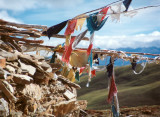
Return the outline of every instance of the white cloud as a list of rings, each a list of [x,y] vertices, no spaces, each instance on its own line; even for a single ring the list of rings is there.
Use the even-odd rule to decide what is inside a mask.
[[[73,0],[0,0],[0,9],[8,10],[17,11],[22,11],[30,9],[32,9],[40,7],[43,8],[41,7],[45,8],[47,7],[54,8],[63,8],[61,9],[71,7],[81,4],[84,1],[82,0],[75,0],[77,1]]]
[[[22,21],[10,16],[9,15],[7,11],[3,10],[4,11],[0,11],[0,19],[2,19],[6,21],[14,22],[18,23],[22,23]]]
[[[94,48],[109,49],[125,48],[130,47],[130,48],[149,47],[159,47],[160,43],[160,32],[158,31],[154,31],[154,32],[147,34],[140,34],[129,36],[125,35],[115,36],[103,36],[95,35],[94,40]],[[47,38],[45,38],[45,42],[44,45],[57,46],[55,45],[61,44],[65,42],[65,39],[57,39],[59,40],[52,38],[50,40]],[[89,45],[89,41],[81,41],[77,47],[82,48],[87,48]]]
[[[109,48],[113,49],[122,48],[130,47],[130,48],[147,47],[153,47],[151,46],[159,47],[160,41],[160,32],[158,31],[154,31],[154,32],[147,34],[141,34],[129,36],[124,35],[116,36],[103,36],[95,35],[94,40],[94,46],[95,48],[99,47],[105,49],[109,49]],[[79,44],[79,47],[88,47],[89,43],[87,43],[84,41]]]
[[[37,4],[38,0],[26,0],[28,1],[24,0],[0,0],[0,9],[8,10],[17,11],[23,11],[27,9],[30,9],[36,7],[36,2]]]

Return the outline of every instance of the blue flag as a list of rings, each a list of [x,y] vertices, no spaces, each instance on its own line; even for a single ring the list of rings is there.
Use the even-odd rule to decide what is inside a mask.
[[[132,1],[133,0],[124,0],[123,3],[126,8],[125,12],[126,11],[128,11],[128,9]]]

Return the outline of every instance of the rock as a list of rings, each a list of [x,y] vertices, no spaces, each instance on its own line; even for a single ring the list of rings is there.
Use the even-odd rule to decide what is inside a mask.
[[[25,85],[25,87],[22,92],[24,95],[31,97],[37,100],[40,100],[42,98],[43,94],[42,93],[42,89],[38,86],[40,85],[34,84],[28,84],[30,85]]]
[[[63,82],[64,84],[68,84],[68,85],[77,89],[78,89],[82,88],[77,84],[70,81],[66,78],[62,77],[64,76],[59,76],[58,79],[59,80]]]
[[[36,55],[31,55],[32,59],[37,60],[42,60],[46,59],[42,56],[38,55],[34,54]]]
[[[2,98],[0,100],[0,116],[4,116],[5,117],[5,116],[9,116],[9,113],[8,102]]]
[[[52,72],[52,68],[50,67],[45,71],[48,72]]]
[[[78,100],[77,102],[81,109],[85,110],[87,107],[87,101],[85,100]]]
[[[12,86],[6,81],[2,81],[2,82],[11,93],[14,93],[14,90]]]
[[[22,62],[19,60],[18,61],[20,65],[22,70],[27,70],[29,74],[34,75],[36,71],[36,68],[30,65],[27,65]]]
[[[7,76],[11,74],[7,71],[5,70],[4,70],[1,68],[0,69],[0,79],[7,79]]]
[[[10,101],[16,102],[17,100],[17,98],[13,95],[11,91],[10,92],[1,80],[0,82],[0,89]]]
[[[45,62],[41,62],[41,64],[39,64],[45,71],[50,68],[51,68],[51,66]]]
[[[66,100],[70,100],[76,97],[73,93],[68,90],[66,90],[64,94],[64,96],[68,99]]]
[[[5,58],[0,56],[0,66],[1,68],[5,68],[6,64],[6,59]]]
[[[15,83],[23,85],[32,83],[33,82],[33,78],[29,77],[31,76],[17,74],[13,74],[13,80]]]
[[[16,69],[15,71],[15,68],[9,65],[6,65],[5,69],[9,72],[11,73],[15,73]]]
[[[43,105],[44,107],[48,107],[50,105],[55,105],[56,104],[56,100],[52,100],[48,102],[47,102],[44,104]]]
[[[53,112],[52,115],[53,113],[56,117],[60,117],[66,115],[74,110],[76,106],[76,102],[75,104],[76,101],[75,100],[71,100],[69,101],[65,101],[58,103],[60,104],[54,105],[52,106],[53,110]]]
[[[5,74],[3,69],[1,67],[0,70],[0,79],[5,79],[4,74]]]
[[[0,50],[0,55],[5,58],[6,58],[7,61],[14,61],[18,59],[17,55],[3,50],[1,48]]]
[[[41,79],[44,79],[46,75],[42,72],[36,71],[33,77],[35,79],[39,79],[37,80]]]
[[[10,116],[13,117],[22,117],[23,112],[20,111],[10,110]]]

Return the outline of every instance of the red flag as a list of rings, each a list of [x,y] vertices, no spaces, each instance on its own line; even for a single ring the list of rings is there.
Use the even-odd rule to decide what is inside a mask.
[[[111,103],[112,99],[115,93],[116,94],[117,93],[117,89],[113,75],[112,74],[111,85],[110,83],[110,88],[107,101],[109,102],[107,103]]]
[[[65,45],[65,49],[62,56],[62,61],[64,61],[64,57],[68,48],[69,47]]]
[[[106,15],[109,8],[110,7],[106,7],[102,9],[99,13],[104,14],[102,18],[101,17],[101,21],[104,19]]]
[[[74,41],[75,37],[73,37],[72,39],[71,37],[70,46],[69,44],[68,48],[65,48],[66,50],[63,56],[63,60],[62,58],[63,61],[68,63],[69,62],[69,58],[71,54],[72,50],[72,45]]]
[[[70,20],[68,23],[68,25],[65,31],[65,35],[68,35],[73,33],[76,26],[77,20],[78,19],[72,19],[74,20]]]
[[[90,55],[92,47],[93,47],[93,44],[91,43],[88,48],[87,51],[87,55]]]
[[[92,70],[91,72],[92,76],[96,76],[96,70]]]
[[[85,67],[81,67],[80,70],[79,74],[80,74],[84,71]]]

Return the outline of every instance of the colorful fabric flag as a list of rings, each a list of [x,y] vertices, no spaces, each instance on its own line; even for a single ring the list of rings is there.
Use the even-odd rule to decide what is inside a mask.
[[[70,44],[66,50],[66,51],[63,57],[64,57],[62,60],[67,63],[69,62],[69,58],[71,54],[72,50],[72,44],[74,41],[75,37],[73,37],[70,42]]]
[[[117,112],[115,105],[113,105],[112,104],[111,109],[112,107],[113,117],[119,117],[119,112]]]
[[[113,117],[119,117],[119,104],[117,94],[116,94],[113,96],[111,108],[113,115]]]
[[[92,76],[96,76],[96,70],[95,69],[91,71]]]
[[[65,21],[60,23],[56,25],[52,26],[49,28],[48,29],[46,32],[49,38],[49,40],[51,36],[55,34],[58,34],[66,25],[68,21],[68,20]]]
[[[122,2],[118,3],[109,7],[111,8],[109,9],[112,14],[111,15],[112,22],[113,21],[119,22],[120,21],[120,17],[121,9]]]
[[[76,27],[77,19],[72,19],[74,20],[70,20],[68,21],[68,25],[65,31],[65,35],[69,35],[73,33],[74,33],[75,27]]]
[[[100,17],[97,17],[98,22],[102,22],[100,21],[104,20],[105,17],[109,8],[110,7],[106,7],[102,9],[99,13],[101,14]]]
[[[52,59],[51,57],[50,63],[55,63],[56,55],[56,51],[54,51],[54,54],[52,55]]]
[[[132,1],[133,0],[124,0],[123,3],[126,9],[125,11],[128,11],[128,9]]]
[[[131,61],[132,68],[135,72],[137,64],[136,60],[133,59],[132,63]]]
[[[97,21],[97,16],[94,16],[98,14],[98,13],[98,12],[91,15],[87,18],[87,24],[88,32],[89,30],[91,35],[94,31],[97,31],[101,29],[105,23],[107,21],[108,17],[104,19],[104,20],[99,23]]]
[[[78,32],[78,28],[81,30],[84,23],[86,19],[87,18],[82,18],[79,17],[85,17],[87,15],[83,14],[84,15],[80,15],[74,18],[81,18],[80,19],[77,19],[77,23],[75,28]]]
[[[92,33],[90,39],[90,44],[87,50],[87,55],[90,55],[92,47],[93,47],[94,35],[94,33]]]
[[[107,103],[111,103],[112,100],[114,95],[117,94],[117,89],[114,78],[114,75],[112,75],[112,77],[110,87],[107,101],[109,102]]]
[[[71,34],[67,35],[66,36],[66,40],[65,45],[66,47],[69,46],[71,37]]]
[[[86,34],[88,30],[85,30],[85,31],[81,33],[77,36],[76,37],[72,45],[72,49],[76,49],[75,48],[84,37]]]
[[[94,63],[99,65],[99,59],[96,59],[95,61],[96,62]]]
[[[79,73],[81,72],[77,71],[76,71],[75,75],[75,79],[78,81],[80,81],[80,78]]]
[[[90,55],[92,47],[93,47],[93,44],[91,43],[88,48],[87,51],[87,55]]]
[[[93,60],[99,59],[98,58],[98,54],[96,53],[93,58]]]
[[[110,62],[106,67],[108,74],[109,79],[113,74],[113,66],[112,59],[110,57]]]
[[[84,71],[85,67],[81,67],[80,70],[79,74],[80,74]]]
[[[75,82],[75,73],[73,69],[70,69],[69,73],[67,77],[71,82]]]
[[[137,11],[131,10],[133,11],[126,12],[125,11],[124,16],[131,17],[131,18],[135,16],[138,12],[139,11]]]
[[[86,50],[75,50],[77,51],[73,51],[70,57],[70,62],[69,62],[71,66],[78,67],[85,67],[86,65],[87,63],[88,65],[88,56]]]
[[[92,67],[92,60],[93,62],[92,53],[92,48],[88,59],[88,63],[89,62],[91,69]]]

